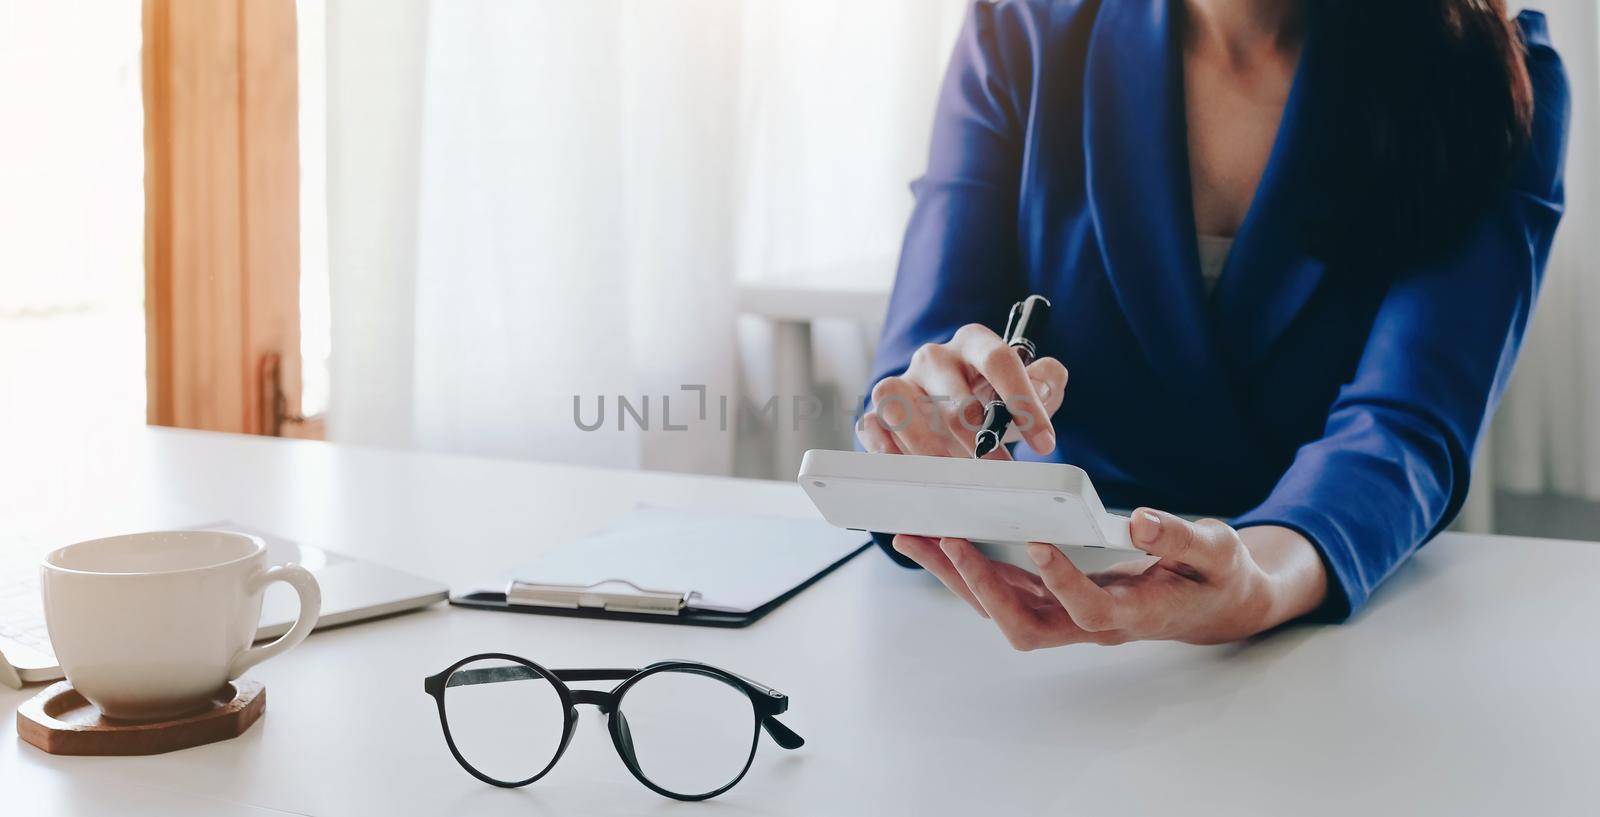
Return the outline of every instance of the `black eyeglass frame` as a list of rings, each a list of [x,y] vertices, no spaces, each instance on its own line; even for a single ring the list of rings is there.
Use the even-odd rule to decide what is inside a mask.
[[[424,691],[435,700],[446,743],[457,763],[480,781],[504,788],[518,788],[540,780],[557,764],[571,741],[578,720],[576,706],[582,704],[593,705],[606,715],[611,742],[631,774],[643,785],[662,796],[685,801],[701,801],[720,795],[741,781],[752,765],[762,729],[782,748],[791,750],[803,747],[805,740],[775,718],[788,710],[789,697],[772,688],[726,670],[698,662],[675,660],[657,662],[640,669],[566,669],[550,670],[524,658],[506,653],[483,653],[461,659],[439,673],[424,679]],[[650,780],[639,766],[621,706],[627,692],[646,677],[667,671],[686,672],[711,677],[745,693],[751,704],[755,718],[750,751],[743,768],[730,782],[711,792],[690,794],[668,791]],[[514,680],[528,680],[535,676],[545,679],[558,694],[564,715],[563,733],[557,750],[545,768],[521,781],[502,781],[481,772],[465,759],[451,735],[445,704],[446,687]],[[461,667],[482,660],[501,660],[519,665],[527,672],[504,673],[509,667],[487,668],[467,671],[479,679],[462,678],[460,683],[448,683]],[[568,682],[573,683],[620,680],[620,684],[608,691],[570,688]]]

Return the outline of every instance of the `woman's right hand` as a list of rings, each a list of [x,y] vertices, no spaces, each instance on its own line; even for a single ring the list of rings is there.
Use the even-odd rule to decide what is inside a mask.
[[[997,396],[1004,401],[1014,418],[1005,442],[1023,439],[1041,455],[1055,448],[1055,436],[1050,418],[1061,405],[1068,374],[1064,366],[1055,358],[1041,358],[1025,367],[1017,351],[1007,346],[997,334],[983,325],[969,324],[959,329],[948,343],[923,345],[916,351],[905,374],[880,381],[873,389],[870,406],[856,428],[866,451],[972,458],[976,433],[982,426],[985,406]],[[1009,459],[1007,448],[998,445],[988,458]]]

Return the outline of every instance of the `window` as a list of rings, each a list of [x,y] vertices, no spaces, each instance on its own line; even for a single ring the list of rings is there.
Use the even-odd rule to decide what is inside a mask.
[[[140,424],[145,414],[143,111],[141,92],[141,27],[139,3],[85,4],[0,0],[0,118],[7,123],[0,135],[0,245],[0,437],[8,441],[8,459],[29,454],[70,457],[60,446],[84,439],[85,431]]]

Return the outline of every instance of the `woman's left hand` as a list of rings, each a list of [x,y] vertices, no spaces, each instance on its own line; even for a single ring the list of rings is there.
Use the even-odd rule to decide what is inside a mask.
[[[1040,574],[988,559],[966,540],[895,536],[895,548],[931,572],[984,616],[993,619],[1014,648],[1028,650],[1085,642],[1111,645],[1137,640],[1173,640],[1207,645],[1243,639],[1315,610],[1326,596],[1327,574],[1313,546],[1302,535],[1283,527],[1261,526],[1239,531],[1217,520],[1188,521],[1167,513],[1140,508],[1130,520],[1130,533],[1136,545],[1158,559],[1131,562],[1091,576],[1082,572],[1054,546],[1035,543],[1027,546]]]

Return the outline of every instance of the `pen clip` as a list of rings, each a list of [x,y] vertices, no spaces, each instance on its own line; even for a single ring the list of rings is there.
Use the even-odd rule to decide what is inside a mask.
[[[1020,301],[1013,304],[1009,312],[1005,329],[1001,337],[1004,343],[1010,345],[1013,341],[1013,336],[1018,330],[1018,324],[1023,308],[1023,302]]]
[[[1007,331],[1003,339],[1008,346],[1017,349],[1025,365],[1031,363],[1037,356],[1037,346],[1026,334],[1036,319],[1048,313],[1051,304],[1049,300],[1039,295],[1030,295],[1025,299],[1013,305],[1007,324]]]

